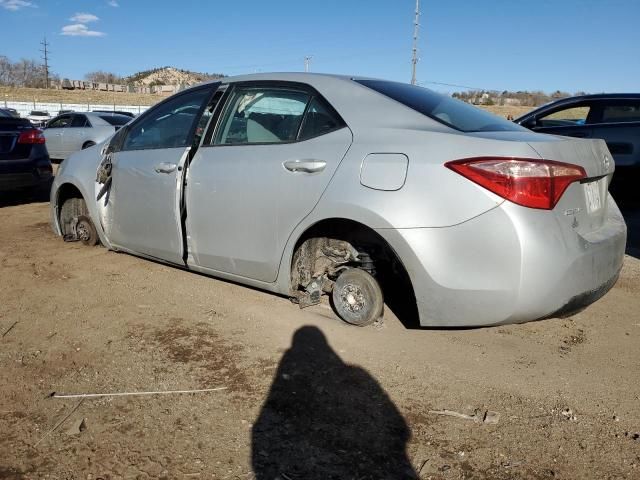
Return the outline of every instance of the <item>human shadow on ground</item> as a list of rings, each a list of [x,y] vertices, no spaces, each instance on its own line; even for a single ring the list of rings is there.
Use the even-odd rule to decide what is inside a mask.
[[[362,368],[345,364],[329,345],[321,330],[307,326],[299,329],[294,334],[291,346],[282,357],[269,393],[252,431],[252,464],[257,480],[292,479],[405,479],[418,478],[406,455],[406,444],[410,437],[410,429],[397,408],[375,379]]]

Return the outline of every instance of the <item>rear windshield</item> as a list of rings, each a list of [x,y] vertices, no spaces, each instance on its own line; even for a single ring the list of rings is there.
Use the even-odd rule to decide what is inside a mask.
[[[116,126],[120,126],[124,125],[129,122],[132,118],[124,115],[116,114],[109,115],[99,115],[99,117],[107,122],[111,125]]]
[[[45,111],[31,111],[30,115],[35,116],[49,116],[49,113]]]
[[[379,80],[355,80],[359,83],[407,106],[425,115],[434,120],[460,131],[467,132],[512,131],[520,131],[525,129],[514,123],[466,103],[418,86],[395,82]]]

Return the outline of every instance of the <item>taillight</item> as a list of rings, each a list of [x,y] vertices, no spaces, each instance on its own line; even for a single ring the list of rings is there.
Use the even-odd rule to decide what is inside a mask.
[[[553,209],[565,191],[571,183],[586,178],[586,171],[580,166],[555,161],[520,158],[505,158],[481,157],[447,162],[445,166],[498,195],[512,202],[526,207],[549,210]]]
[[[45,138],[41,130],[37,129],[31,129],[23,132],[19,135],[18,139],[18,143],[23,144],[45,144]]]

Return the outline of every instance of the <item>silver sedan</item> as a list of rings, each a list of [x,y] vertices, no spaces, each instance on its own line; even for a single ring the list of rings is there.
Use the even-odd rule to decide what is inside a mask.
[[[605,142],[537,134],[464,103],[420,87],[389,81],[315,74],[257,74],[203,84],[170,97],[128,124],[100,147],[73,154],[59,169],[51,194],[51,212],[54,229],[67,240],[96,244],[288,296],[302,307],[316,304],[327,294],[336,313],[350,324],[365,325],[380,319],[385,304],[403,320],[425,326],[474,326],[526,321],[571,313],[597,300],[614,285],[623,262],[627,227],[607,189],[615,167]]]
[[[58,116],[49,121],[44,129],[47,147],[51,158],[63,160],[76,151],[87,148],[103,141],[124,125],[130,121],[131,117],[119,114],[83,112],[81,113],[67,113]]]

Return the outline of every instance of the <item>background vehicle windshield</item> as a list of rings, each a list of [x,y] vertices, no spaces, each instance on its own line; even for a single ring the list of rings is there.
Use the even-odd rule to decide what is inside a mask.
[[[522,131],[526,129],[511,122],[466,103],[432,91],[422,87],[396,82],[377,80],[355,80],[359,83],[401,103],[441,123],[460,131],[467,132],[508,131]]]

